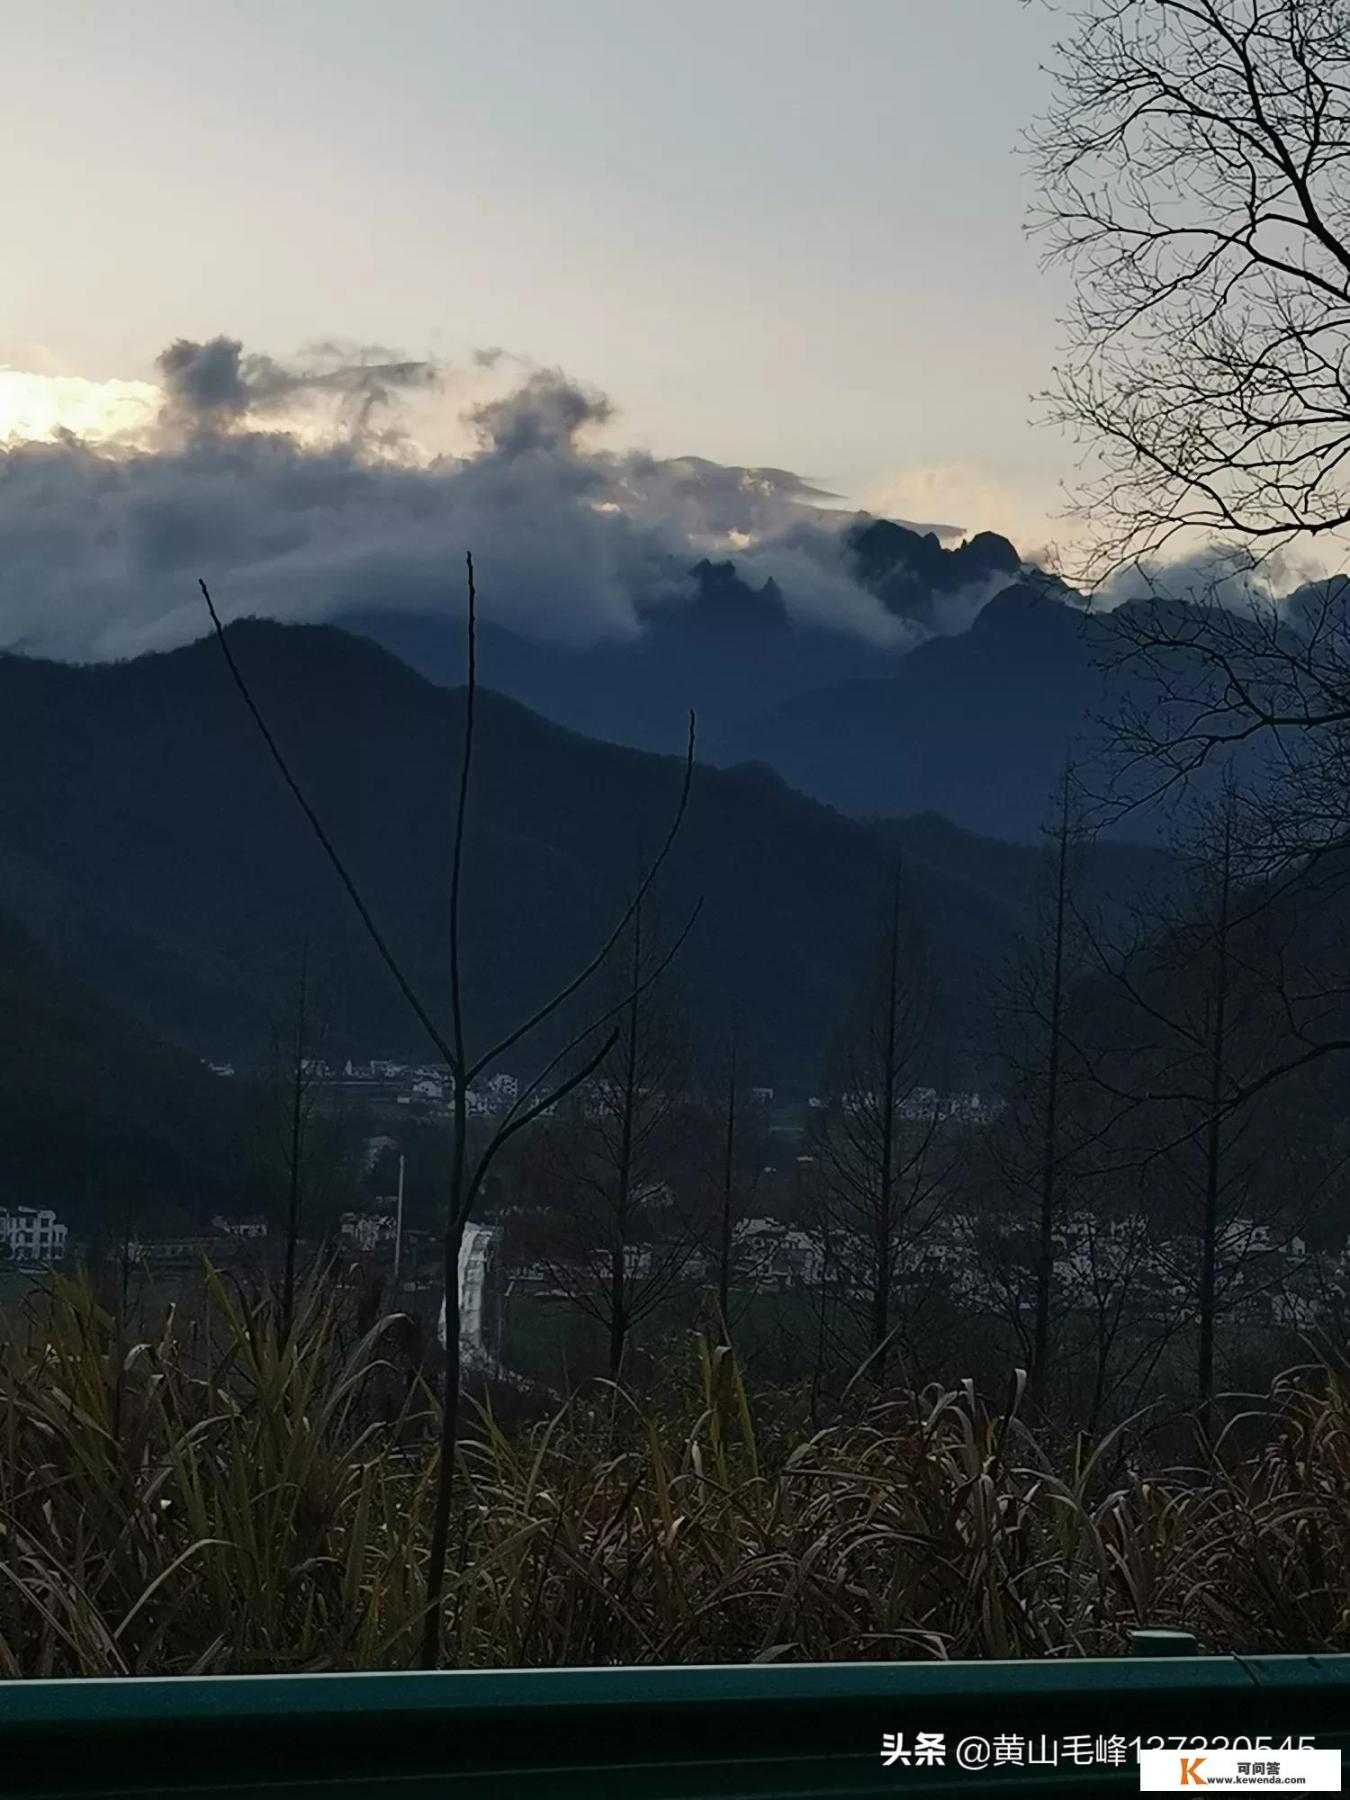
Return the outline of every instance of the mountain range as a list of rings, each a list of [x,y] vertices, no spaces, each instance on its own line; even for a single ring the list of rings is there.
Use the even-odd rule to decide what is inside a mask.
[[[78,666],[0,657],[0,905],[17,917],[57,965],[134,1019],[200,1056],[248,1055],[282,1010],[304,940],[336,977],[335,1009],[354,1053],[429,1052],[267,757],[213,640],[120,664]],[[673,935],[702,903],[677,974],[702,1031],[722,1031],[736,1013],[764,1080],[810,1082],[865,952],[895,844],[901,845],[948,991],[947,1044],[952,1057],[980,992],[980,971],[1001,954],[1021,920],[1040,865],[1035,847],[1009,848],[996,883],[976,878],[983,854],[967,833],[922,817],[878,830],[799,794],[766,768],[719,769],[697,766],[686,820],[659,894],[664,929]],[[466,987],[471,1030],[479,1042],[549,995],[605,934],[638,870],[665,834],[681,785],[681,761],[587,739],[489,691],[481,691],[465,893]],[[463,691],[438,687],[369,642],[336,629],[247,622],[229,628],[235,656],[278,740],[429,1006],[443,1018],[449,1005],[446,937],[450,820],[463,720]]]
[[[987,602],[964,634],[927,639],[884,674],[833,682],[784,700],[728,733],[726,755],[764,761],[800,790],[855,816],[935,811],[980,834],[1026,842],[1036,838],[1067,754],[1089,760],[1101,746],[1101,719],[1114,708],[1113,679],[1103,664],[1110,624],[1089,616],[1040,579],[1014,583]]]
[[[952,550],[888,521],[871,521],[843,537],[851,568],[895,622],[900,636],[885,643],[795,616],[773,581],[751,588],[730,562],[696,567],[694,599],[651,614],[642,633],[618,644],[546,647],[488,625],[480,629],[481,665],[494,686],[551,719],[613,742],[668,751],[680,741],[686,708],[699,710],[703,759],[725,769],[750,762],[775,771],[797,790],[857,819],[935,812],[982,836],[1024,843],[1036,840],[1068,756],[1098,789],[1106,783],[1113,720],[1123,706],[1148,708],[1159,699],[1159,671],[1132,651],[1130,626],[1142,609],[1185,639],[1202,617],[1185,598],[1127,600],[1113,610],[1094,610],[1057,578],[1021,565],[1008,541],[985,533]],[[347,628],[377,640],[438,684],[463,680],[463,633],[453,599],[444,618],[374,611],[346,617]],[[1297,590],[1280,603],[1290,642],[1350,599],[1350,580],[1339,577]],[[1110,836],[1152,844],[1175,829],[1170,804],[1123,809],[1105,823]],[[1260,779],[1265,746],[1259,739],[1234,751],[1245,779]],[[1179,652],[1171,673],[1192,693],[1210,676]],[[1248,630],[1258,664],[1260,631],[1235,607],[1226,617],[1233,644]],[[1213,769],[1192,779],[1193,794],[1211,790]]]
[[[1097,717],[1110,709],[1110,682],[1100,666],[1102,628],[1069,590],[1024,568],[1009,541],[985,532],[952,549],[887,520],[855,523],[843,538],[846,566],[901,628],[887,642],[792,615],[775,581],[749,586],[732,562],[702,563],[691,572],[693,598],[652,611],[636,638],[594,644],[540,643],[488,623],[480,626],[480,663],[493,687],[558,723],[611,742],[667,752],[679,746],[689,706],[699,711],[704,759],[723,767],[754,761],[777,771],[796,789],[854,816],[909,815],[934,809],[974,832],[1022,841],[1034,841],[1067,751],[1089,746]],[[371,638],[440,685],[455,686],[464,680],[463,632],[454,598],[443,617],[370,609],[342,616],[342,627]]]
[[[692,599],[657,612],[634,641],[564,651],[483,623],[478,637],[479,707],[464,894],[465,996],[471,1043],[490,1041],[556,990],[604,938],[668,826],[680,789],[688,708],[698,712],[697,759],[687,816],[658,893],[656,927],[669,941],[698,913],[670,978],[704,1048],[720,1043],[734,1018],[753,1080],[809,1092],[868,950],[895,855],[902,856],[938,970],[942,1004],[930,1077],[955,1086],[993,1073],[977,1045],[995,971],[1028,921],[1045,860],[1037,841],[1065,758],[1112,708],[1113,621],[1020,563],[1012,544],[986,533],[955,549],[886,521],[858,520],[843,540],[852,570],[897,627],[888,646],[795,617],[773,580],[751,588],[730,563],[698,565]],[[372,950],[249,718],[217,644],[209,636],[173,652],[90,666],[0,655],[0,1006],[6,1019],[0,1190],[29,1195],[45,1166],[70,1188],[81,1168],[124,1188],[139,1168],[148,1193],[228,1191],[234,1113],[200,1059],[257,1061],[286,1007],[302,954],[320,974],[337,1053],[425,1058],[432,1050]],[[453,600],[444,618],[368,611],[339,628],[244,620],[228,628],[232,652],[286,756],[431,1012],[447,1017],[450,826],[464,726],[463,620]],[[1110,909],[1168,873],[1165,855],[1126,839],[1098,846],[1090,895]]]

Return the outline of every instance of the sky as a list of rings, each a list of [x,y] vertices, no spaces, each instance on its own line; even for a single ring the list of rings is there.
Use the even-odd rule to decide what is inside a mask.
[[[153,357],[170,340],[227,333],[273,356],[332,338],[457,362],[474,347],[499,346],[603,389],[615,408],[610,438],[657,453],[790,468],[873,508],[1037,534],[1069,462],[1063,442],[1028,423],[1028,396],[1049,377],[1058,295],[1022,232],[1028,173],[1014,146],[1043,99],[1052,17],[1008,0],[841,0],[827,8],[794,0],[454,4],[454,0],[231,0],[211,5],[4,0],[8,179],[0,292],[0,361],[13,369],[103,381],[153,379]]]
[[[909,481],[931,509],[959,512],[988,485],[990,504],[1044,509],[1068,460],[1055,436],[1028,428],[1028,396],[1049,378],[1058,294],[1021,232],[1029,175],[1014,145],[1042,99],[1052,19],[1013,0],[845,0],[829,7],[790,0],[453,4],[408,0],[289,0],[211,5],[5,0],[6,255],[0,281],[0,359],[15,368],[101,380],[143,378],[168,340],[225,332],[275,356],[328,337],[454,359],[476,346],[502,346],[600,386],[617,406],[616,435],[658,453],[791,468],[858,499]]]

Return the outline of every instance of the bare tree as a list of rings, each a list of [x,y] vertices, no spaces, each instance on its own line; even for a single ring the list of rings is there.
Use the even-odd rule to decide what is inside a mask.
[[[314,1061],[307,1056],[308,994],[308,942],[303,945],[296,995],[291,1085],[292,1089],[288,1164],[285,1254],[282,1305],[282,1330],[289,1336],[293,1317],[297,1251],[299,1240],[302,1162],[307,1121],[306,1091],[308,1086],[307,1077]]]
[[[1071,768],[1066,759],[1055,833],[1053,893],[1049,909],[1049,978],[1045,1049],[1046,1075],[1042,1136],[1040,1205],[1038,1226],[1035,1329],[1033,1343],[1032,1380],[1037,1393],[1042,1385],[1049,1352],[1050,1302],[1054,1263],[1054,1232],[1061,1154],[1060,1088],[1063,1070],[1066,939],[1069,916],[1069,872],[1071,845]]]
[[[1266,872],[1342,906],[1350,858],[1350,581],[1315,579],[1282,601],[1275,595],[1280,550],[1334,549],[1350,519],[1350,390],[1345,377],[1350,330],[1350,0],[1085,0],[1059,52],[1055,102],[1030,137],[1041,190],[1034,223],[1076,289],[1051,413],[1077,430],[1097,463],[1074,507],[1088,534],[1075,574],[1089,590],[1128,564],[1142,596],[1103,621],[1096,645],[1129,679],[1115,744],[1113,802],[1122,808],[1177,797],[1216,770],[1241,769],[1243,840],[1259,845]],[[1337,972],[1288,994],[1287,1057],[1254,1077],[1266,1087],[1350,1046]]]
[[[607,1339],[609,1375],[620,1376],[634,1330],[659,1307],[687,1270],[697,1242],[696,1222],[682,1158],[694,1112],[690,1086],[692,1055],[684,1025],[669,989],[653,973],[668,957],[648,906],[637,902],[627,929],[627,954],[614,979],[620,1037],[607,1063],[570,1097],[565,1116],[550,1124],[540,1141],[535,1173],[537,1197],[545,1203],[544,1259],[552,1279],[578,1308],[598,1322]]]
[[[733,1239],[737,1198],[737,1146],[738,1052],[737,1036],[734,1026],[730,1038],[724,1109],[723,1150],[718,1215],[717,1254],[717,1279],[718,1313],[723,1333],[730,1337],[730,1297]]]
[[[830,1272],[849,1311],[859,1319],[868,1369],[876,1383],[884,1382],[890,1346],[895,1333],[897,1301],[917,1251],[944,1203],[944,1170],[939,1155],[943,1121],[937,1093],[921,1086],[933,1048],[936,998],[929,947],[915,917],[897,857],[875,948],[865,970],[854,1009],[835,1047],[826,1102],[815,1135],[825,1238],[829,1249]]]
[[[1116,1421],[1131,1415],[1143,1401],[1161,1359],[1188,1315],[1167,1284],[1151,1218],[1133,1195],[1114,1184],[1094,1194],[1094,1204],[1077,1212],[1068,1224],[1069,1307],[1085,1321],[1081,1349],[1065,1356],[1064,1363],[1074,1371],[1088,1374],[1088,1384],[1079,1409],[1085,1431],[1094,1435],[1101,1429],[1109,1406]]]
[[[995,993],[996,1031],[1008,1103],[991,1130],[990,1145],[1002,1179],[1015,1203],[1025,1196],[1034,1206],[1035,1225],[1029,1284],[1032,1328],[1024,1337],[1032,1398],[1043,1402],[1051,1352],[1056,1239],[1083,1134],[1083,1122],[1069,1104],[1069,1090],[1080,1071],[1073,1065],[1068,1019],[1072,982],[1083,961],[1076,925],[1086,837],[1070,761],[1066,758],[1047,840],[1046,866],[1032,929],[1017,944],[1011,966]],[[1017,1258],[993,1278],[1011,1297]]]
[[[325,1057],[330,1031],[330,1013],[316,978],[307,938],[300,945],[293,985],[282,1017],[273,1030],[269,1070],[262,1097],[263,1116],[259,1133],[262,1183],[270,1195],[268,1209],[274,1226],[280,1223],[284,1240],[280,1314],[283,1335],[289,1334],[294,1316],[302,1225],[313,1226],[319,1211],[329,1211],[343,1172],[342,1122],[330,1090]]]
[[[1219,1236],[1219,1206],[1224,1168],[1225,1094],[1233,1019],[1234,992],[1233,939],[1236,908],[1233,830],[1233,809],[1230,803],[1221,809],[1213,867],[1211,929],[1206,933],[1209,970],[1204,986],[1204,1028],[1198,1035],[1208,1067],[1205,1101],[1204,1167],[1205,1173],[1199,1292],[1199,1350],[1198,1383],[1201,1406],[1207,1412],[1213,1400]]]
[[[561,1011],[589,987],[620,942],[674,846],[686,810],[693,773],[694,723],[692,712],[682,784],[665,840],[630,902],[592,956],[548,999],[482,1051],[469,1050],[463,1003],[461,898],[475,736],[477,689],[477,607],[473,556],[466,555],[467,672],[448,903],[451,1027],[443,1032],[406,976],[324,826],[297,781],[247,686],[204,580],[199,583],[229,673],[280,774],[351,901],[374,948],[446,1066],[451,1093],[452,1141],[442,1258],[446,1343],[436,1478],[419,1662],[434,1668],[442,1658],[444,1591],[457,1449],[461,1381],[459,1255],[467,1222],[498,1155],[518,1134],[593,1076],[619,1039],[612,1022],[620,1008],[602,1003],[553,1055],[545,1052],[537,1075],[521,1084],[514,1102],[470,1154],[468,1096],[471,1084],[546,1028],[554,1030]],[[656,980],[692,925],[693,918],[646,980]],[[577,1054],[583,1045],[595,1046],[578,1063]]]
[[[704,1065],[701,1108],[705,1129],[700,1135],[701,1152],[700,1185],[706,1197],[700,1231],[716,1310],[714,1326],[729,1336],[738,1311],[734,1290],[753,1288],[752,1271],[738,1261],[738,1230],[767,1173],[769,1111],[763,1095],[747,1088],[740,1020],[733,1017],[721,1049]]]
[[[1056,100],[1030,136],[1041,196],[1032,224],[1046,238],[1048,259],[1069,269],[1075,288],[1050,410],[1079,433],[1098,463],[1075,508],[1092,530],[1080,573],[1090,586],[1118,567],[1218,537],[1258,557],[1293,541],[1317,538],[1350,524],[1350,392],[1345,373],[1350,344],[1350,7],[1345,0],[1091,0],[1073,11],[1071,32],[1056,50]]]
[[[1216,1345],[1226,1287],[1231,1289],[1271,1187],[1267,1172],[1273,1129],[1255,1106],[1271,1072],[1286,1065],[1287,1008],[1283,956],[1292,927],[1270,887],[1254,879],[1238,829],[1238,797],[1230,786],[1215,805],[1205,810],[1185,847],[1190,879],[1181,893],[1138,910],[1131,938],[1111,946],[1095,930],[1086,933],[1097,973],[1106,980],[1093,988],[1093,1018],[1076,1025],[1075,1052],[1104,1093],[1123,1105],[1114,1120],[1114,1151],[1122,1165],[1149,1166],[1160,1184],[1154,1204],[1167,1229],[1155,1233],[1155,1243],[1191,1241],[1195,1263],[1193,1273],[1178,1265],[1176,1276],[1193,1297],[1197,1332],[1197,1389],[1203,1424],[1208,1424],[1215,1390]],[[1193,1230],[1175,1206],[1177,1195],[1193,1195]]]

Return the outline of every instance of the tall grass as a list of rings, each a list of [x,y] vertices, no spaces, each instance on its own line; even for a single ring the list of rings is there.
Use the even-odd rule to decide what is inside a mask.
[[[1019,1388],[989,1405],[968,1386],[842,1399],[837,1424],[809,1433],[805,1399],[788,1391],[750,1396],[730,1352],[693,1338],[684,1379],[643,1404],[613,1385],[593,1384],[539,1424],[507,1427],[484,1397],[463,1442],[446,1603],[446,1641],[460,1666],[731,1660],[1056,1656],[1118,1652],[1138,1624],[1186,1626],[1214,1649],[1321,1649],[1350,1647],[1350,1399],[1325,1370],[1290,1375],[1194,1469],[1133,1471],[1129,1429],[1093,1445],[1051,1443],[1022,1423]],[[284,1335],[269,1301],[242,1294],[208,1271],[197,1318],[169,1312],[155,1334],[133,1342],[83,1279],[54,1279],[0,1367],[0,1671],[9,1676],[408,1667],[415,1659],[434,1474],[437,1404],[395,1317],[366,1323],[339,1289],[314,1282],[299,1297],[293,1331]]]

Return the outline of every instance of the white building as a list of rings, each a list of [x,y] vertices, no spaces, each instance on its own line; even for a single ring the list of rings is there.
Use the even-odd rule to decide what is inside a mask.
[[[910,1120],[931,1120],[946,1110],[935,1088],[922,1086],[913,1089],[901,1101],[897,1109],[901,1117]],[[867,1095],[867,1104],[876,1105],[873,1096]]]
[[[372,1252],[383,1245],[392,1245],[397,1234],[396,1216],[384,1213],[344,1213],[341,1218],[340,1227],[342,1236],[352,1240],[361,1251]]]
[[[494,1118],[501,1112],[509,1112],[520,1096],[520,1083],[514,1075],[490,1075],[482,1087],[481,1093],[471,1088],[468,1097],[471,1112],[485,1112]]]
[[[735,1261],[742,1272],[757,1284],[773,1287],[818,1286],[824,1278],[825,1257],[822,1245],[814,1235],[788,1227],[776,1219],[752,1218],[739,1221],[733,1231]]]
[[[24,1262],[60,1260],[66,1253],[67,1226],[57,1220],[53,1209],[17,1206],[9,1209],[0,1209],[0,1240],[7,1244],[12,1260]]]
[[[267,1221],[259,1215],[239,1220],[232,1220],[217,1214],[211,1221],[212,1227],[223,1235],[242,1240],[265,1238],[268,1234]]]

